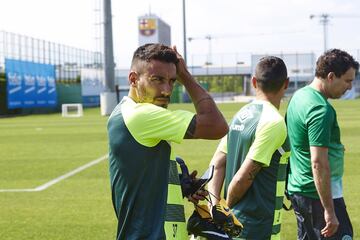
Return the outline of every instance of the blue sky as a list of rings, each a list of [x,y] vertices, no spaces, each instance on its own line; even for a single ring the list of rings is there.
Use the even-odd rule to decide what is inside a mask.
[[[360,12],[360,1],[350,0],[255,0],[248,1],[240,0],[186,0],[187,24],[187,36],[199,38],[187,43],[188,59],[197,59],[206,56],[209,52],[209,41],[203,38],[207,35],[212,36],[211,45],[212,57],[217,59],[228,56],[238,55],[239,60],[245,55],[250,53],[307,52],[313,51],[321,52],[323,48],[323,31],[318,18],[310,19],[311,14],[319,15],[325,13],[330,15],[330,23],[328,27],[328,48],[336,47],[351,51],[357,58],[360,53],[355,50],[360,48]],[[2,12],[0,16],[0,30],[4,30],[81,48],[92,50],[96,47],[96,6],[102,0],[1,0]],[[132,54],[138,43],[137,20],[139,16],[151,12],[159,16],[172,27],[172,43],[178,45],[178,50],[183,51],[182,22],[182,0],[134,0],[128,1],[112,0],[113,14],[113,27],[115,59],[119,67],[128,67]]]

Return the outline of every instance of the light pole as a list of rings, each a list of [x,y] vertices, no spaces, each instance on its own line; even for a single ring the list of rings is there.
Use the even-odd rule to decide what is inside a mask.
[[[246,96],[247,94],[247,90],[246,92],[247,86],[247,77],[245,76],[243,76],[243,95]],[[236,73],[237,77],[239,77],[238,74],[238,68],[244,65],[245,63],[244,61],[240,61],[236,60]],[[237,60],[237,57],[236,58]]]
[[[212,65],[212,45],[211,43],[212,37],[211,35],[208,35],[204,37],[208,40],[209,45],[208,46],[208,56],[207,65]]]
[[[187,45],[186,28],[186,7],[185,0],[182,0],[182,3],[183,7],[182,5],[183,15],[183,47],[184,51],[183,55],[186,66],[187,64]]]
[[[104,83],[104,87],[103,91],[100,95],[100,99],[101,115],[109,115],[115,107],[117,103],[116,95],[115,90],[115,75],[114,70],[115,66],[113,54],[113,49],[112,26],[111,0],[103,0],[104,18],[104,46],[103,50],[104,56],[104,77],[105,75]]]
[[[316,17],[320,18],[320,22],[323,26],[323,34],[324,48],[324,52],[328,51],[327,50],[327,41],[328,35],[327,28],[329,21],[330,16],[329,14],[325,14],[317,15],[312,14],[311,16],[310,14],[310,19],[312,19]]]
[[[205,65],[212,65],[212,46],[211,42],[214,37],[210,35],[207,35],[203,37],[189,37],[188,40],[190,42],[196,40],[204,40],[204,39],[208,40],[208,53],[207,58],[205,62]]]

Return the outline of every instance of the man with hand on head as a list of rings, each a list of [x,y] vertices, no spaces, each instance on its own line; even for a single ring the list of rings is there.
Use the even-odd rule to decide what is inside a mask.
[[[173,237],[177,239],[183,239],[187,237],[184,214],[184,208],[181,202],[182,194],[175,159],[175,155],[171,148],[171,142],[179,143],[184,139],[219,139],[227,133],[228,127],[226,122],[210,95],[197,83],[188,71],[184,61],[175,48],[171,48],[161,44],[146,44],[138,48],[134,53],[128,78],[130,86],[129,94],[115,107],[108,121],[109,155],[111,188],[113,204],[118,221],[117,239],[163,239],[168,238],[165,234],[164,225],[165,220],[173,223],[165,227],[170,229]],[[177,79],[184,86],[192,99],[196,110],[196,114],[182,110],[172,111],[167,109],[174,84]],[[170,194],[168,198],[168,182]]]

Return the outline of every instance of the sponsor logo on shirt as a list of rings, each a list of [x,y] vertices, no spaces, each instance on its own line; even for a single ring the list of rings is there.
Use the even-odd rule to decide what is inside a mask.
[[[234,124],[230,126],[230,129],[234,131],[243,131],[245,127],[244,124],[239,124],[241,125],[237,124]]]
[[[238,120],[242,123],[246,120],[252,118],[253,118],[253,116],[252,112],[248,109],[245,109],[241,111],[237,117]]]
[[[177,227],[178,225],[177,224],[173,224],[173,236],[175,239],[177,232]]]

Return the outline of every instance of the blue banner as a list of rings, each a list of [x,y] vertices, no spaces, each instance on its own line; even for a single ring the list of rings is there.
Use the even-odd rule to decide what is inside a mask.
[[[22,63],[21,65],[23,65],[25,71],[24,72],[26,73],[23,73],[24,79],[24,98],[23,107],[35,107],[36,105],[36,86],[35,75],[31,74],[29,70],[27,70],[32,68],[31,64],[27,64]]]
[[[25,61],[14,60],[10,59],[5,59],[5,70],[7,81],[7,91],[8,109],[20,108],[43,107],[54,107],[57,103],[57,99],[55,79],[55,66],[48,64],[42,64]]]
[[[103,88],[103,85],[104,73],[102,70],[98,69],[81,69],[81,89],[83,102],[83,106],[86,107],[93,107],[100,106],[100,94]]]

